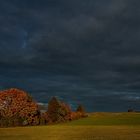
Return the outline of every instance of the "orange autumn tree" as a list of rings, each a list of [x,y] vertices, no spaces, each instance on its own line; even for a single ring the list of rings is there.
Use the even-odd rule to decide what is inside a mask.
[[[53,98],[49,101],[48,105],[48,109],[47,111],[48,121],[49,123],[58,122],[64,122],[70,120],[71,113],[71,109],[70,106],[63,102],[62,102],[55,97],[51,97]]]
[[[5,124],[2,124],[8,126],[15,125],[35,125],[39,124],[39,113],[38,106],[27,93],[23,91],[18,89],[12,88],[12,89],[1,91],[0,92],[0,126],[3,122]]]

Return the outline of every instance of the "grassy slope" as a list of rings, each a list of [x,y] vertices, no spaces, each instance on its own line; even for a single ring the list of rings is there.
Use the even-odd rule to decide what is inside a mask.
[[[140,125],[140,113],[93,113],[88,115],[90,116],[87,118],[82,119],[74,121],[73,121],[67,124],[68,125]]]
[[[25,127],[9,128],[1,128],[0,131],[0,140],[133,140],[139,140],[140,138],[140,114],[136,113],[95,113],[86,118],[68,123],[61,124],[57,125],[45,126]]]

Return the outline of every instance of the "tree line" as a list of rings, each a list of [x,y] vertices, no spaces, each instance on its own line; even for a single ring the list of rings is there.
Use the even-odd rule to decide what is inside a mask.
[[[81,105],[79,105],[76,111],[72,111],[71,107],[68,104],[61,101],[55,97],[52,97],[48,104],[48,105],[45,112],[42,113],[38,105],[29,94],[24,91],[14,88],[6,90],[3,91],[0,91],[0,127],[20,126],[40,125],[45,125],[50,124],[63,122],[70,121],[84,117],[86,117],[87,116],[83,106]]]

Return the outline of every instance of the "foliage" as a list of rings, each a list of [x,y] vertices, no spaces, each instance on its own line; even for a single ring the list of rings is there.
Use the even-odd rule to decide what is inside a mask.
[[[77,115],[76,113],[76,118],[80,118],[87,117],[87,115],[83,106],[81,105],[79,105],[76,111]]]
[[[79,105],[76,111],[79,112],[85,113],[85,110],[83,106],[81,105]]]
[[[0,92],[0,123],[5,122],[6,126],[12,124],[11,122],[18,121],[14,124],[20,125],[22,120],[22,125],[23,124],[30,125],[35,125],[39,123],[38,119],[39,113],[38,107],[37,105],[27,93],[21,90],[12,88],[14,89],[5,90]]]
[[[48,107],[45,113],[41,113],[37,104],[32,98],[30,95],[23,91],[18,89],[12,88],[12,89],[1,91],[0,92],[0,125],[1,127],[14,126],[18,126],[37,125],[44,125],[54,123],[64,122],[73,120],[78,119],[85,116],[85,112],[82,106],[79,106],[79,107],[76,112],[72,112],[71,107],[67,104],[63,102],[62,102],[55,97],[54,97],[49,101],[48,106]]]
[[[70,119],[71,110],[69,106],[68,105],[64,103],[59,101],[56,97],[53,97],[50,101],[48,105],[48,111],[47,109],[48,119],[50,120],[47,120],[51,123],[52,122],[62,122],[66,121]]]

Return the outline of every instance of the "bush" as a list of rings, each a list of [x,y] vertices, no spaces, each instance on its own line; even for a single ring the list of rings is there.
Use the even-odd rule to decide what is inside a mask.
[[[80,104],[77,108],[76,112],[80,112],[85,113],[85,110],[83,106],[81,105]]]
[[[4,122],[4,124],[1,120],[0,122],[3,126],[5,123],[6,127],[8,125],[19,125],[24,124],[25,120],[27,121],[26,124],[30,125],[34,125],[38,124],[39,112],[37,104],[32,100],[31,96],[30,96],[25,92],[21,90],[17,89],[8,89],[10,90],[5,90],[0,92],[0,114],[1,118]],[[21,122],[22,120],[22,124]]]
[[[45,111],[45,113],[41,113],[40,118],[40,122],[39,120],[40,125],[44,125],[49,124],[49,120],[50,121],[48,117],[48,115]]]
[[[48,109],[47,111],[48,117],[48,121],[51,122],[62,122],[66,121],[70,119],[71,110],[69,106],[68,105],[64,103],[59,101],[56,97],[53,97],[50,101],[48,105]]]

